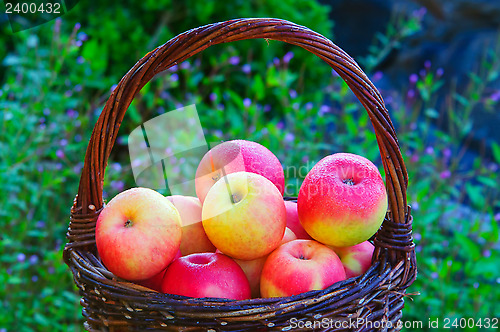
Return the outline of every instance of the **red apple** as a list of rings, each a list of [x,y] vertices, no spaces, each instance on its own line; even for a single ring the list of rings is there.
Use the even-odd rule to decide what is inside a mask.
[[[132,281],[148,279],[164,270],[173,259],[179,250],[181,238],[181,225],[179,213],[172,203],[161,194],[153,190],[145,188],[132,188],[117,195],[104,207],[97,220],[95,235],[98,252],[103,264],[116,276]]]
[[[234,258],[246,260],[252,260],[267,255],[279,245],[284,235],[286,224],[286,214],[283,199],[280,193],[273,183],[261,175],[245,172],[230,173],[222,178],[211,188],[206,197],[202,210],[203,226],[208,237],[215,246],[225,254]]]
[[[286,223],[288,228],[296,235],[297,239],[304,239],[313,240],[307,233],[302,226],[299,220],[297,208],[297,203],[292,201],[285,201],[286,215]]]
[[[301,224],[310,236],[321,243],[337,247],[343,247],[352,246],[367,240],[376,233],[383,221],[387,211],[387,195],[383,180],[376,166],[366,158],[357,155],[345,153],[338,153],[326,157],[321,160],[313,167],[304,180],[299,192],[298,201],[298,213]]]
[[[261,275],[261,282],[260,287],[262,297],[281,297],[290,296],[313,290],[320,290],[326,288],[337,282],[345,279],[345,272],[340,260],[333,250],[324,245],[312,240],[295,240],[282,245],[276,250],[270,254],[265,263]]]
[[[368,240],[359,244],[349,247],[334,247],[332,248],[337,254],[341,260],[346,272],[346,278],[358,276],[366,272],[370,267],[372,263],[372,258],[374,250],[374,246]]]
[[[219,179],[228,174],[243,171],[262,175],[274,184],[282,195],[284,191],[284,172],[281,164],[275,155],[265,147],[255,142],[243,140],[233,140],[224,142],[214,147],[205,154],[197,168],[195,181],[196,193],[201,202],[203,203],[207,194],[210,189]]]
[[[248,281],[244,273],[237,263],[230,258],[222,254],[216,253],[198,253],[182,257],[174,261],[168,268],[163,279],[162,290],[164,293],[180,295],[199,298],[211,297],[212,298],[224,298],[236,300],[240,300],[249,299],[251,295]]]
[[[167,197],[178,210],[181,218],[182,228],[182,237],[180,247],[181,255],[184,256],[194,253],[211,252],[215,252],[215,246],[211,243],[206,234],[202,224],[202,205],[198,198],[194,197],[177,195]]]
[[[168,267],[167,267],[159,273],[148,279],[136,281],[136,283],[143,286],[159,292],[161,292],[161,287],[163,279],[164,276]],[[181,257],[181,251],[179,250],[174,258],[172,262]]]
[[[252,260],[246,260],[234,259],[235,262],[241,267],[245,274],[249,282],[251,291],[252,298],[256,298],[260,297],[260,280],[262,269],[266,260],[269,255],[268,255]],[[296,237],[292,231],[288,228],[286,228],[285,233],[280,244],[283,244],[292,241],[296,239]],[[220,252],[218,249],[216,252]]]

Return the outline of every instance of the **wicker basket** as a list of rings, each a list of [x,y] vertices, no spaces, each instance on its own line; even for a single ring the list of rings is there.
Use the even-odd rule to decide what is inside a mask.
[[[64,251],[64,260],[71,270],[81,295],[85,328],[90,331],[135,331],[152,330],[175,331],[263,331],[312,330],[298,324],[315,324],[315,330],[333,331],[348,330],[362,331],[375,330],[399,330],[406,288],[416,279],[416,263],[413,239],[411,233],[412,217],[406,200],[407,174],[394,128],[379,92],[351,57],[325,37],[309,29],[284,20],[267,19],[237,19],[196,28],[179,35],[144,56],[121,80],[107,102],[95,126],[87,149],[78,192],[71,210],[71,217],[67,235],[68,241]],[[103,266],[96,251],[95,238],[95,224],[103,205],[102,191],[105,168],[125,112],[136,94],[157,74],[185,60],[212,45],[254,38],[262,38],[282,41],[299,46],[317,55],[332,67],[346,82],[365,108],[374,127],[386,175],[386,185],[389,201],[389,210],[381,228],[374,237],[375,249],[372,266],[364,275],[339,282],[324,290],[309,292],[286,298],[267,298],[238,301],[219,299],[199,299],[158,293],[116,277]]]

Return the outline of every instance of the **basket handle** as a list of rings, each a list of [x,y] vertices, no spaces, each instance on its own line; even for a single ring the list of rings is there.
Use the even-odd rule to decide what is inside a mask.
[[[109,98],[93,130],[86,153],[84,165],[79,185],[79,190],[72,209],[72,219],[95,215],[103,206],[102,192],[104,175],[109,156],[125,113],[137,93],[157,74],[181,62],[213,45],[241,40],[262,38],[286,42],[301,47],[318,56],[331,66],[346,82],[365,108],[374,127],[386,175],[386,187],[388,195],[390,220],[386,219],[382,227],[386,235],[375,242],[378,251],[382,245],[390,250],[395,247],[408,248],[408,240],[411,245],[411,230],[405,241],[401,242],[401,231],[396,228],[406,224],[405,229],[411,228],[411,220],[406,197],[408,178],[395,130],[380,93],[353,59],[331,41],[323,36],[307,28],[284,20],[264,18],[236,19],[195,28],[179,35],[145,55],[121,80]],[[94,231],[85,238],[91,240]],[[71,222],[68,238],[71,241]],[[78,227],[78,235],[82,233],[82,227]]]

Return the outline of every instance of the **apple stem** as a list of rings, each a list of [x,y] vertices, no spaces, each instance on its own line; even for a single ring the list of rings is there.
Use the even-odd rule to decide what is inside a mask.
[[[225,172],[224,167],[221,168],[221,169],[223,177],[225,181],[227,189],[229,194],[230,200],[233,203],[231,204],[235,204],[238,202],[236,201],[235,200],[235,195],[232,194],[230,186]]]
[[[124,225],[127,229],[128,228],[132,226],[133,224],[131,220],[127,220]]]

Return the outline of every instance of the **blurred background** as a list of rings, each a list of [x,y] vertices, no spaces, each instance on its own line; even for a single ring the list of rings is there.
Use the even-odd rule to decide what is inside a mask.
[[[500,2],[485,0],[288,0],[216,1],[129,0],[125,1],[82,1],[64,16],[28,30],[13,33],[5,14],[0,14],[0,210],[0,331],[83,331],[79,297],[70,272],[61,259],[70,208],[76,194],[85,151],[92,128],[115,84],[144,54],[178,34],[201,25],[239,17],[276,17],[302,24],[327,36],[356,59],[383,95],[396,128],[409,175],[408,195],[414,217],[414,229],[419,273],[417,281],[409,289],[403,319],[414,320],[500,317],[500,281],[499,234],[500,212],[500,56]],[[286,166],[312,165],[324,156],[337,152],[359,153],[375,162],[383,172],[373,130],[365,111],[343,81],[318,58],[297,47],[274,41],[254,40],[216,46],[159,75],[140,92],[126,114],[105,175],[105,200],[134,185],[126,138],[135,127],[158,115],[185,105],[196,104],[208,140],[252,139],[270,148]],[[302,180],[299,174],[286,174],[290,192],[296,194]]]

